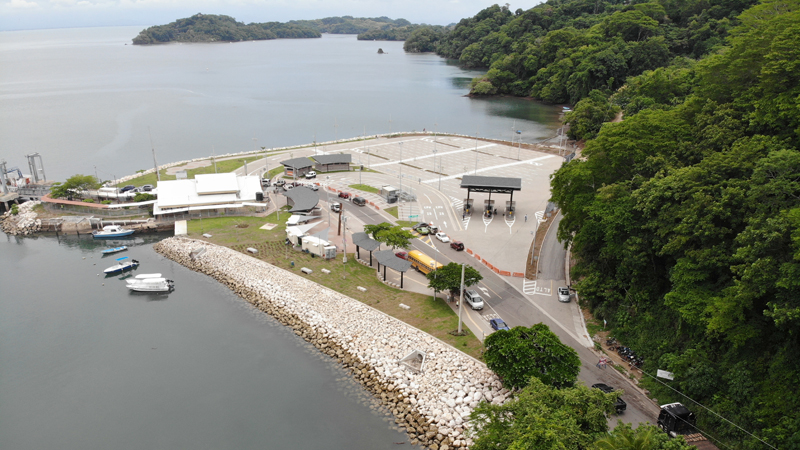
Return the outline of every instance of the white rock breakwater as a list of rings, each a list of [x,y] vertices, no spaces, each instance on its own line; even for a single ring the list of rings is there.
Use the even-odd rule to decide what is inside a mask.
[[[292,273],[230,249],[186,238],[174,237],[155,244],[156,251],[189,268],[213,277],[262,311],[271,315],[326,354],[340,361],[360,383],[392,410],[396,423],[405,430],[414,444],[421,444],[433,450],[445,450],[468,447],[472,441],[464,435],[469,414],[482,400],[501,405],[510,394],[503,388],[497,376],[478,361],[423,332],[340,293],[328,289]],[[423,373],[415,374],[399,365],[398,361],[416,349],[426,353]],[[205,252],[194,258],[189,253],[200,247],[205,247]]]
[[[29,201],[18,206],[18,215],[13,215],[10,210],[0,217],[1,225],[4,232],[10,235],[29,235],[40,231],[41,227],[41,221],[38,217],[37,213],[33,211],[33,208],[41,203],[37,201]]]

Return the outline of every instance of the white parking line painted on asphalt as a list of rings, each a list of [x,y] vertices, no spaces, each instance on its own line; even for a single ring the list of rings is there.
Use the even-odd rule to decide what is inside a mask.
[[[511,167],[524,164],[534,164],[539,165],[535,162],[542,160],[556,157],[556,155],[546,155],[534,159],[518,161],[510,163],[487,167],[482,168],[477,170],[477,172],[496,171],[502,168]],[[455,179],[467,175],[476,174],[475,170],[465,172],[453,175],[449,175],[440,179],[442,180],[448,180]],[[439,182],[439,177],[426,180],[422,180],[422,183],[430,183]]]
[[[515,222],[516,218],[514,217],[512,217],[509,221],[509,219],[506,215],[505,220],[506,225],[509,227],[509,233],[512,234],[512,228]]]
[[[487,219],[486,215],[482,215],[484,224],[485,224],[485,232],[487,232],[488,226],[492,221],[494,217],[494,215],[488,218]]]
[[[437,156],[439,157],[452,154],[474,151],[476,149],[473,147],[446,152],[437,152],[436,154],[432,154],[417,156],[396,161],[392,161],[375,164],[372,164],[372,167],[377,167],[396,164],[417,161],[423,159],[431,158]],[[479,146],[478,149],[488,148],[498,145],[496,144],[487,144],[489,145]]]

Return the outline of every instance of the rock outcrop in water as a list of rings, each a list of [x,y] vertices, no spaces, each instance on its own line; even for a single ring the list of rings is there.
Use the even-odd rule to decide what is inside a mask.
[[[368,390],[383,402],[394,415],[396,423],[406,431],[412,442],[436,450],[468,447],[472,443],[465,435],[469,413],[483,400],[501,405],[511,394],[503,388],[497,376],[482,363],[423,332],[349,297],[321,286],[293,273],[227,248],[185,238],[173,237],[160,242],[154,247],[157,252],[193,270],[209,275],[225,285],[260,310],[271,315],[324,353],[338,360]],[[424,362],[420,374],[406,368],[398,362],[415,351],[424,352]],[[192,252],[201,247],[206,249],[202,252]]]

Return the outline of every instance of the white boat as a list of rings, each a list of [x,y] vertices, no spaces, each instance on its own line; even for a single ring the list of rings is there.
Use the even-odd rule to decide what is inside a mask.
[[[160,273],[154,273],[152,274],[139,274],[135,276],[135,279],[139,279],[158,278],[162,278],[162,274]]]
[[[137,277],[133,279],[126,280],[127,286],[130,290],[141,292],[169,292],[174,288],[174,284],[172,280],[169,280],[162,277],[153,277],[141,278]]]
[[[128,261],[128,257],[116,258],[117,264],[106,269],[104,271],[105,274],[112,274],[132,269],[138,267],[139,263],[137,260],[132,259]]]
[[[108,225],[103,227],[103,230],[96,230],[92,232],[94,238],[112,238],[128,236],[134,233],[134,230],[130,229],[127,229],[117,225]]]

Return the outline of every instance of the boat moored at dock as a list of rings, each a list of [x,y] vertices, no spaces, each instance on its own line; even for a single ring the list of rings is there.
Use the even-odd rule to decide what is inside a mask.
[[[116,247],[107,249],[100,252],[104,255],[106,255],[116,253],[127,250],[129,248],[126,246],[119,246],[121,247]]]
[[[160,274],[151,274],[145,277],[138,276],[132,279],[126,280],[128,289],[139,292],[171,292],[174,288],[174,282],[160,276]],[[151,275],[159,275],[158,277],[150,276]]]
[[[104,226],[102,230],[96,230],[92,232],[93,238],[114,238],[128,236],[134,233],[134,229],[129,229],[116,225],[108,225]]]

